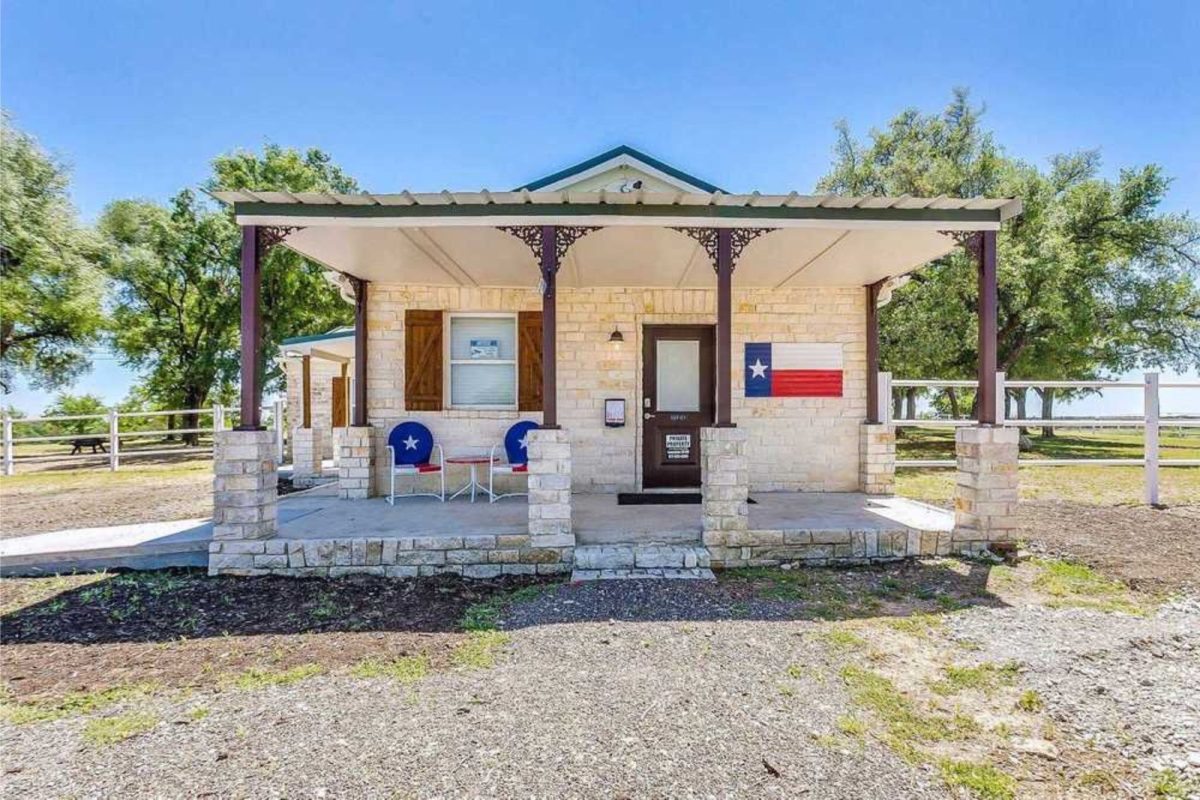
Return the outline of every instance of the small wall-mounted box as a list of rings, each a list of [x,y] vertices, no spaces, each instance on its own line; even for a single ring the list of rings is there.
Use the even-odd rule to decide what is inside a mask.
[[[623,427],[626,423],[626,402],[624,398],[607,398],[604,405],[605,427]]]

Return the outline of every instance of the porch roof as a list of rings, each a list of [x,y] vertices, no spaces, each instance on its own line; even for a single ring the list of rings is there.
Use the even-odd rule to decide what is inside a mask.
[[[1003,221],[1020,213],[1021,201],[1013,198],[890,197],[676,191],[593,191],[568,189],[544,191],[462,192],[374,194],[232,191],[214,192],[215,198],[233,205],[239,224],[296,228],[283,240],[286,246],[336,271],[377,282],[461,286],[535,287],[541,277],[533,253],[520,240],[497,228],[514,225],[564,225],[601,227],[572,245],[558,279],[561,287],[610,286],[710,288],[714,281],[705,251],[698,243],[673,227],[724,227],[773,229],[749,243],[739,259],[733,282],[741,287],[860,286],[906,273],[951,251],[956,243],[950,232],[996,230]]]

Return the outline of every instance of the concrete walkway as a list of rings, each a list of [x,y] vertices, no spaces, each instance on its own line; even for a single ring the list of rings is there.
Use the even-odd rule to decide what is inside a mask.
[[[117,568],[154,569],[172,566],[207,566],[208,544],[212,537],[212,521],[208,517],[174,521],[63,530],[9,539],[0,541],[0,575],[33,575],[89,571]]]

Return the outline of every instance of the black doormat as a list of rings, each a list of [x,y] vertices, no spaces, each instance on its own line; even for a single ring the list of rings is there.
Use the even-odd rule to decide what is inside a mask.
[[[703,499],[699,492],[688,492],[684,493],[618,493],[618,505],[699,505]]]
[[[617,493],[618,505],[696,505],[702,503],[702,495],[697,492],[685,492],[683,493]],[[753,498],[748,498],[748,504],[757,504]]]

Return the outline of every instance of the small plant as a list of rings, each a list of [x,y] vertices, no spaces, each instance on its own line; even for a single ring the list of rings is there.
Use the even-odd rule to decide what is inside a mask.
[[[290,685],[320,674],[323,670],[320,665],[312,663],[297,666],[287,670],[275,671],[256,668],[251,668],[233,679],[232,683],[237,689],[251,690],[274,686]]]
[[[945,625],[943,618],[933,614],[915,614],[908,617],[897,617],[884,620],[884,624],[891,629],[920,638],[927,638],[932,632],[943,629]]]
[[[944,668],[945,678],[932,684],[930,689],[939,694],[948,695],[971,689],[990,694],[1002,686],[1010,686],[1015,683],[1021,666],[1013,661],[1003,665],[985,663],[971,667],[948,666]]]
[[[451,659],[456,665],[466,669],[486,669],[494,667],[498,651],[511,641],[511,637],[507,634],[493,630],[491,631],[474,631],[470,633],[467,640],[456,647],[451,654]]]
[[[151,683],[124,685],[91,692],[70,693],[57,703],[39,702],[13,702],[7,699],[0,703],[0,719],[16,725],[47,721],[74,715],[92,713],[120,702],[153,692],[157,686]]]
[[[860,720],[850,716],[842,716],[837,721],[837,727],[840,732],[848,736],[858,739],[865,737],[867,730],[866,724]]]
[[[1168,768],[1157,772],[1152,776],[1150,787],[1154,797],[1166,800],[1186,800],[1194,792],[1200,790],[1200,783],[1188,780],[1181,776],[1176,770]]]
[[[789,664],[786,670],[788,677],[795,679],[799,679],[805,676],[805,671],[803,667],[797,664]]]
[[[90,743],[98,747],[111,745],[150,730],[158,724],[158,718],[152,714],[135,713],[101,718],[88,721],[83,730],[83,737]]]
[[[828,645],[840,649],[854,649],[864,647],[868,644],[865,639],[850,631],[842,629],[834,628],[822,632],[818,634],[818,638]]]
[[[190,721],[200,721],[208,717],[211,712],[209,708],[202,706],[198,706],[188,711],[187,716]]]
[[[488,599],[468,606],[459,622],[460,627],[467,631],[481,631],[496,630],[499,624],[501,612],[508,607],[533,600],[545,593],[556,588],[557,584],[533,584]]]
[[[1031,713],[1039,711],[1044,707],[1045,703],[1039,692],[1033,689],[1028,689],[1022,693],[1017,702],[1016,705],[1019,710]]]
[[[419,681],[429,673],[430,663],[426,655],[422,654],[417,656],[408,656],[389,660],[369,659],[361,662],[354,666],[351,671],[355,677],[364,678],[390,678],[404,684],[410,684]]]
[[[946,784],[952,787],[962,787],[968,789],[981,800],[1014,800],[1016,784],[1012,777],[990,765],[944,759],[939,764],[942,777]]]

